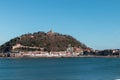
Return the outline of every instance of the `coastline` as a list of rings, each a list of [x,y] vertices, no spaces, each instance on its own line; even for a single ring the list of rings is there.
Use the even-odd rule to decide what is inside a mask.
[[[14,54],[14,57],[13,55],[11,56],[7,56],[3,55],[5,56],[0,56],[0,58],[120,58],[120,56],[116,55],[109,55],[105,56],[91,55],[81,55],[77,56],[79,55],[72,56],[74,55],[64,56],[39,56],[27,55],[28,56],[21,54],[23,55],[18,54]]]

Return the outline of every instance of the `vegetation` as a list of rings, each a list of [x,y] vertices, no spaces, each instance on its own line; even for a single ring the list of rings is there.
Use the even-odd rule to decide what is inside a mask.
[[[70,43],[72,45],[70,46],[77,47],[86,48],[86,45],[85,45],[77,40],[71,36],[69,35],[65,35],[57,33],[54,33],[51,31],[46,33],[44,32],[38,32],[31,34],[32,33],[25,34],[19,37],[17,37],[13,39],[12,39],[4,44],[0,46],[0,52],[8,52],[12,50],[12,46],[17,45],[15,44],[20,44],[26,46],[30,46],[35,47],[33,46],[37,47],[44,48],[45,51],[65,51]],[[18,49],[25,50],[29,50],[31,49],[26,49],[20,48]]]

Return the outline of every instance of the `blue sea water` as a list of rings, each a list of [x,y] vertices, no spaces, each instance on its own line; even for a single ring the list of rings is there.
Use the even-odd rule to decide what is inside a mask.
[[[120,79],[120,58],[1,58],[0,61],[0,80],[113,80]]]

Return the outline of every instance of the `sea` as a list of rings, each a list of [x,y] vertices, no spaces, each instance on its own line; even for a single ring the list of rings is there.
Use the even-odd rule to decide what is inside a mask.
[[[0,58],[0,80],[120,80],[120,58]]]

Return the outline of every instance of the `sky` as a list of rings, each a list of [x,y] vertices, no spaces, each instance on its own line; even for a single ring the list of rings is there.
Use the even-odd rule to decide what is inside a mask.
[[[120,0],[0,0],[0,45],[11,39],[27,33],[32,33],[40,31],[48,32],[51,28],[54,32],[71,35],[72,36],[81,42],[94,49],[100,49],[98,50],[105,49],[120,49]]]

